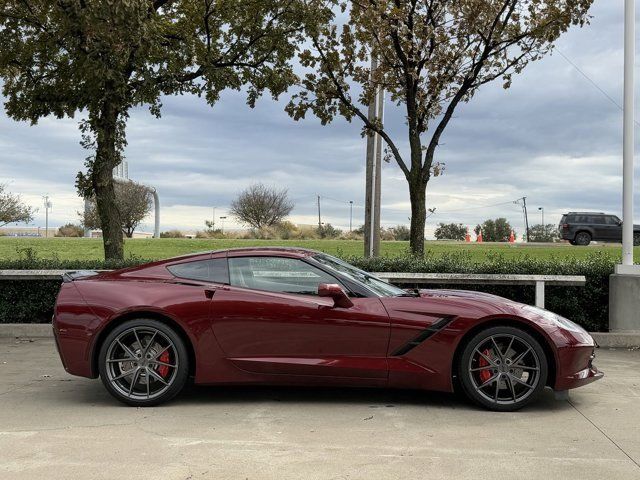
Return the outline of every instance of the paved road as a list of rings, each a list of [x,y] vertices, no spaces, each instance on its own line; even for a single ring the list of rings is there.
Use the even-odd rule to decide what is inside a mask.
[[[606,379],[572,393],[570,403],[555,401],[550,391],[535,405],[518,413],[504,414],[482,411],[453,396],[419,392],[319,389],[235,388],[193,388],[167,406],[147,409],[122,407],[105,392],[100,382],[69,376],[63,371],[51,340],[24,341],[1,339],[0,344],[0,478],[7,479],[251,479],[385,479],[597,479],[640,479],[640,351],[599,350],[597,363],[606,373]]]

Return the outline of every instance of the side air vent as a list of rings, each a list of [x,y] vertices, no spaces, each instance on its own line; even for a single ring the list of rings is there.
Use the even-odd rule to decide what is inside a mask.
[[[447,316],[438,320],[422,331],[413,339],[404,345],[395,350],[391,355],[394,356],[400,356],[404,355],[442,329],[448,325],[455,317],[451,316]]]

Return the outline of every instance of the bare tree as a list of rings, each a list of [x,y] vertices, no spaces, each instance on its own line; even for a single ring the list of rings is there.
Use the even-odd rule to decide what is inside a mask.
[[[288,198],[288,191],[285,189],[279,190],[260,184],[254,184],[242,192],[237,199],[232,202],[230,212],[235,217],[241,222],[258,229],[264,227],[272,226],[283,220],[293,210],[294,205]]]
[[[120,216],[122,223],[122,231],[127,238],[131,238],[135,230],[145,217],[150,213],[152,206],[152,194],[148,187],[131,181],[127,182],[119,182],[115,184],[116,205],[119,210]],[[96,205],[95,196],[90,199],[88,210],[79,214],[82,220],[82,224],[87,228],[94,229],[99,229],[101,224],[100,219]]]
[[[484,84],[496,81],[508,89],[514,75],[552,50],[554,41],[572,25],[583,25],[589,21],[588,10],[594,0],[336,0],[345,15],[336,15],[333,21],[311,24],[307,30],[309,47],[298,56],[302,66],[309,69],[300,82],[300,88],[286,110],[296,121],[311,112],[326,124],[339,114],[349,120],[359,118],[365,135],[380,134],[386,145],[387,159],[394,159],[407,180],[411,204],[411,250],[416,255],[424,254],[424,233],[426,217],[426,188],[430,179],[443,173],[443,164],[437,161],[435,154],[446,128],[460,105],[469,101]],[[366,107],[380,88],[388,92],[391,101],[405,111],[405,133],[409,148],[377,119],[373,122],[367,117]],[[373,71],[367,66],[371,57],[377,59],[377,65]]]
[[[22,202],[20,196],[7,191],[5,185],[0,184],[0,228],[11,223],[15,223],[19,222],[24,223],[30,223],[33,219],[34,210]]]

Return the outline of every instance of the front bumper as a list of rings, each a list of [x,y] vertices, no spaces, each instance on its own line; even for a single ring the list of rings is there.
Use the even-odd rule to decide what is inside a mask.
[[[593,363],[595,356],[595,347],[591,345],[586,346],[574,346],[558,348],[558,362],[554,390],[565,390],[577,388],[593,382],[603,377],[604,373],[598,370]]]

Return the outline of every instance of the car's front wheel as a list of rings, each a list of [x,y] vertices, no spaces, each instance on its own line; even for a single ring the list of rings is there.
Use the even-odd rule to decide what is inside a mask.
[[[184,342],[174,330],[165,324],[156,320],[146,319],[134,319],[121,324],[108,334],[101,346],[98,359],[100,377],[107,390],[117,399],[131,406],[153,406],[170,400],[182,390],[188,378],[188,355]]]
[[[545,388],[548,372],[548,363],[543,349],[538,341],[524,330],[515,327],[500,326],[489,328],[478,333],[466,344],[459,358],[458,373],[463,390],[470,399],[488,409],[498,411],[516,411],[532,401]]]

